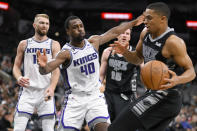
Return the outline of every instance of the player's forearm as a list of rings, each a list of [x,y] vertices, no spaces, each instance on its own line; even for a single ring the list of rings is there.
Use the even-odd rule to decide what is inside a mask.
[[[59,68],[56,68],[52,73],[50,86],[54,91],[55,89],[59,79],[60,73],[60,72]]]
[[[52,71],[49,65],[48,64],[44,67],[40,67],[39,65],[39,70],[40,74],[44,75],[50,73]]]
[[[113,34],[114,35],[114,39],[115,38],[126,31],[128,29],[130,29],[134,27],[135,25],[135,20],[132,21],[128,22],[126,22],[124,23],[111,29],[110,31],[109,29],[109,33]]]
[[[141,65],[139,64],[143,63],[143,58],[142,58],[138,56],[136,51],[132,51],[126,50],[123,55],[127,61],[128,61],[133,64],[137,65]]]
[[[58,64],[54,61],[56,60],[53,60],[49,62],[46,64],[47,65],[43,67],[39,66],[39,70],[40,74],[44,75],[49,73],[56,69],[58,66]]]
[[[19,78],[20,76],[21,78],[22,74],[19,67],[18,67],[14,65],[13,70],[13,74],[16,80],[20,79]]]
[[[189,82],[193,80],[196,76],[196,74],[194,68],[193,67],[188,69],[182,74],[183,75],[178,76],[178,80],[177,84],[184,84]]]
[[[102,67],[102,66],[101,64],[100,73],[100,81],[103,82],[105,78],[106,74],[106,68],[108,67]]]

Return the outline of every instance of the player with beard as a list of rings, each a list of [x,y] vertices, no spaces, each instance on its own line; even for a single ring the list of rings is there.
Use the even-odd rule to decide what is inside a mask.
[[[62,75],[63,75],[65,81],[64,83],[66,90],[64,108],[63,108],[58,130],[61,131],[78,131],[81,129],[84,119],[85,119],[90,129],[94,129],[94,131],[107,131],[107,128],[110,122],[109,116],[106,103],[104,97],[103,93],[101,93],[99,89],[102,83],[99,80],[99,69],[100,65],[98,52],[99,46],[115,38],[122,33],[128,29],[138,25],[143,22],[143,16],[138,17],[136,20],[125,23],[111,29],[102,35],[97,35],[93,36],[88,39],[84,39],[85,33],[83,22],[76,16],[69,16],[65,22],[66,31],[70,39],[70,42],[64,45],[61,51],[53,61],[47,63],[46,52],[44,55],[40,55],[40,52],[38,51],[37,55],[40,72],[43,74],[47,74],[55,69],[60,66]]]
[[[60,45],[58,42],[51,39],[47,37],[47,35],[49,28],[49,16],[45,14],[36,14],[34,21],[33,26],[35,30],[35,34],[33,37],[26,40],[22,40],[19,44],[17,49],[17,53],[14,64],[13,71],[13,76],[17,79],[18,83],[21,87],[21,90],[17,106],[16,107],[16,111],[14,119],[14,131],[25,131],[27,123],[29,119],[36,109],[39,116],[42,120],[42,127],[43,131],[54,131],[55,118],[54,93],[59,77],[60,73],[59,69],[57,67],[52,73],[45,75],[40,75],[36,55],[36,51],[38,50],[43,53],[43,48],[45,48],[48,59],[48,61],[52,60],[60,50]],[[23,63],[23,75],[21,72],[21,66]]]

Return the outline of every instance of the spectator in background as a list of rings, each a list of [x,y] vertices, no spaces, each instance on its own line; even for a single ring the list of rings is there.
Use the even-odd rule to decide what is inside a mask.
[[[11,75],[12,73],[12,69],[13,63],[12,65],[11,58],[10,57],[6,55],[7,56],[4,56],[2,61],[1,64],[1,69],[7,73]]]

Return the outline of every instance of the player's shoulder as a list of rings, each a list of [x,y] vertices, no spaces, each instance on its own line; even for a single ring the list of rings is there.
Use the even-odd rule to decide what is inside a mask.
[[[29,39],[24,39],[26,40],[22,40],[18,43],[21,44],[27,43],[27,41]]]
[[[146,27],[141,31],[140,38],[143,39],[148,32]]]
[[[53,39],[50,40],[52,40],[52,44],[60,45],[61,44],[57,41]]]
[[[186,48],[185,42],[179,37],[175,35],[170,35],[172,36],[168,37],[167,41],[166,39],[165,48],[169,51],[167,52],[171,52],[173,54],[178,54],[179,51],[179,53],[184,51]]]
[[[111,47],[108,47],[105,49],[104,50],[103,52],[105,53],[110,52],[114,49]]]
[[[176,35],[172,34],[174,35],[169,36],[167,40],[166,39],[166,44],[170,46],[179,46],[183,44],[185,44],[184,40]]]
[[[26,46],[27,44],[27,39],[23,40],[22,39],[19,43],[19,46]]]
[[[27,45],[27,39],[25,40],[21,40],[19,43],[17,48],[21,51],[24,51],[26,49]]]
[[[110,47],[106,48],[103,52],[102,57],[104,57],[108,58],[109,56],[109,55],[113,49],[112,47]]]
[[[60,43],[58,41],[51,39],[52,41],[52,49],[57,49],[58,52],[60,49]]]
[[[93,43],[94,41],[99,39],[100,35],[93,35],[89,37],[88,40],[90,43]]]
[[[58,52],[57,56],[64,59],[70,59],[71,55],[71,51],[68,49],[62,49]]]

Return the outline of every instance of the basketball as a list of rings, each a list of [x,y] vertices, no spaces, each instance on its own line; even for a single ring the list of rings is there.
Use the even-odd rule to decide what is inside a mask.
[[[141,69],[140,76],[142,81],[146,87],[148,89],[155,90],[159,90],[160,86],[167,83],[164,82],[164,78],[169,78],[170,76],[170,74],[168,72],[168,68],[163,62],[155,60],[151,61],[150,61],[145,64]]]

